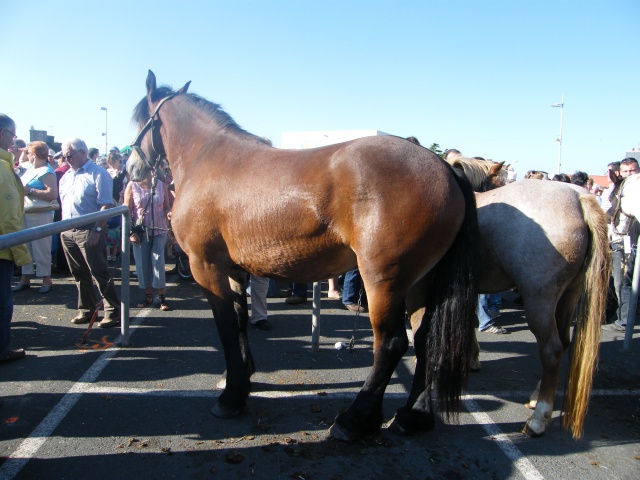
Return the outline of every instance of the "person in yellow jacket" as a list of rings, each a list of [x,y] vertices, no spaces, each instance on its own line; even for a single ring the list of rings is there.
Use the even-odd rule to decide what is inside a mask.
[[[7,150],[13,145],[16,134],[16,126],[14,121],[5,114],[0,113],[0,235],[8,234],[22,229],[24,213],[24,200],[22,183],[14,171],[15,156]],[[13,311],[13,301],[11,284],[13,276],[14,264],[21,266],[33,261],[25,244],[13,247],[0,250],[0,363],[21,359],[26,355],[24,349],[11,350],[9,347],[10,343],[10,328]]]

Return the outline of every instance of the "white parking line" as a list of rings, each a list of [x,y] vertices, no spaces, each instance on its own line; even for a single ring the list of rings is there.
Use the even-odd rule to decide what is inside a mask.
[[[7,480],[13,479],[36,454],[84,393],[98,394],[131,395],[172,397],[192,397],[215,398],[218,394],[212,390],[181,390],[130,388],[101,386],[93,384],[107,365],[110,359],[118,353],[119,349],[113,348],[104,352],[69,390],[60,401],[45,418],[8,458],[0,468],[0,479]],[[489,415],[481,410],[475,400],[515,397],[528,398],[530,392],[512,391],[503,391],[499,392],[485,392],[481,394],[468,394],[463,397],[464,406],[527,480],[536,480],[544,478],[533,465],[493,421]],[[288,398],[317,396],[319,391],[292,392],[274,391],[264,391],[262,392],[252,392],[251,396],[261,398]],[[623,389],[621,390],[594,390],[591,396],[640,396],[640,389]],[[145,309],[140,311],[131,324],[131,336],[153,310]],[[323,390],[323,398],[352,398],[357,392],[335,392]],[[407,394],[390,392],[385,395],[390,398],[400,397],[405,398]]]
[[[539,480],[544,478],[540,473],[533,465],[494,422],[488,414],[482,411],[477,403],[467,396],[463,401],[466,409],[470,412],[477,422],[510,460],[514,463],[514,465],[522,474],[528,480]]]
[[[106,351],[98,358],[78,381],[70,389],[46,417],[6,460],[0,468],[0,479],[12,480],[33,457],[82,396],[90,387],[107,365],[109,360],[118,353],[118,349],[113,348]],[[131,324],[131,335],[133,335],[135,328],[143,322],[145,317],[151,313],[151,309],[146,309],[139,312]],[[119,336],[116,343],[120,340]]]

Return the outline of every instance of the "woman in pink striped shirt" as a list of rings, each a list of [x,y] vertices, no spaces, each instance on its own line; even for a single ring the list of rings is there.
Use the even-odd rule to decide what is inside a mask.
[[[157,289],[160,309],[166,311],[171,309],[165,299],[165,246],[167,241],[168,221],[171,215],[168,189],[166,184],[158,180],[152,197],[152,179],[150,170],[140,181],[130,181],[127,185],[124,196],[124,204],[128,206],[131,212],[132,224],[137,227],[132,233],[131,238],[139,285],[145,292],[145,300],[137,305],[140,309],[153,305],[153,288]]]

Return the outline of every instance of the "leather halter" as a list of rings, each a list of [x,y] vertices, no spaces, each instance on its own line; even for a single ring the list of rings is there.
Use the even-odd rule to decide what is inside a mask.
[[[135,139],[131,144],[132,149],[135,150],[139,157],[154,171],[159,163],[160,159],[166,156],[164,149],[161,143],[156,146],[156,134],[162,123],[159,117],[159,111],[163,104],[177,95],[175,93],[163,98],[157,105],[153,114],[142,128]],[[141,142],[145,135],[150,130],[151,132],[151,144],[155,157],[153,164],[143,152],[141,148]]]

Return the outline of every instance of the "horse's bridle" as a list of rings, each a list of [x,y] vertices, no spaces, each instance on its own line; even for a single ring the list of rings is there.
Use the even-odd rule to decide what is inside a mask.
[[[167,157],[159,137],[159,129],[162,124],[162,122],[159,117],[160,108],[169,100],[177,95],[175,93],[163,98],[157,105],[153,114],[142,128],[135,139],[131,144],[132,148],[145,163],[154,171],[155,171],[161,159]],[[141,149],[141,141],[149,130],[151,131],[151,144],[155,157],[153,163],[150,161]]]

